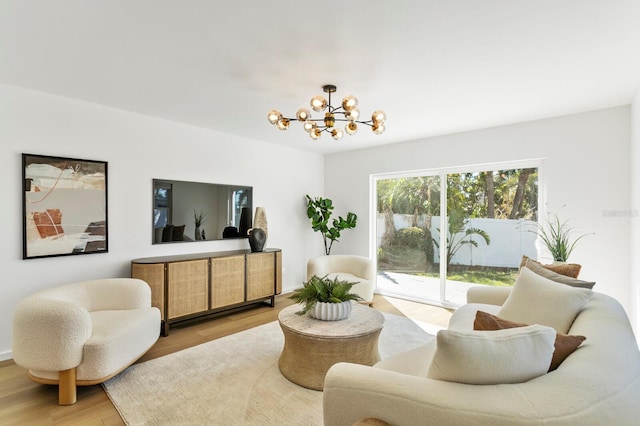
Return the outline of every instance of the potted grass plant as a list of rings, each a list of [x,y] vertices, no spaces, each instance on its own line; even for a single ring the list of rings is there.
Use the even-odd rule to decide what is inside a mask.
[[[355,283],[337,279],[338,277],[331,279],[327,276],[321,277],[314,275],[308,281],[303,283],[303,287],[296,290],[289,298],[303,305],[302,309],[296,313],[300,315],[304,315],[308,312],[312,317],[322,320],[339,320],[347,318],[351,311],[351,301],[359,301],[364,300],[358,295],[351,292],[351,288]]]
[[[561,221],[557,214],[549,214],[549,218],[546,225],[537,224],[537,231],[532,231],[538,235],[553,257],[554,262],[562,263],[567,262],[570,255],[579,241],[586,236],[591,234],[585,234],[579,235],[576,239],[571,235],[574,228],[569,225],[568,220]]]
[[[201,240],[203,239],[200,227],[202,226],[206,219],[206,215],[202,209],[198,212],[194,211],[195,233],[195,240]]]

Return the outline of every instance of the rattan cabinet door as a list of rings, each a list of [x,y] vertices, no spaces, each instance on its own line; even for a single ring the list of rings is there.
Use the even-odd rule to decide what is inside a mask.
[[[164,307],[165,303],[164,295],[165,273],[165,263],[138,264],[134,263],[132,266],[131,276],[145,281],[150,286],[152,301],[151,299],[152,306],[156,307],[160,310],[162,319],[166,318],[165,317]]]
[[[245,270],[244,265],[245,259],[244,255],[225,257],[211,258],[211,308],[214,309],[221,307],[237,304],[245,301]]]
[[[271,252],[269,253],[257,253],[247,254],[246,258],[247,284],[247,301],[273,296],[275,291],[275,254]]]
[[[208,290],[209,259],[201,259],[197,260],[176,262],[169,262],[167,267],[168,293],[168,318],[171,319],[206,311],[208,310],[209,295]]]

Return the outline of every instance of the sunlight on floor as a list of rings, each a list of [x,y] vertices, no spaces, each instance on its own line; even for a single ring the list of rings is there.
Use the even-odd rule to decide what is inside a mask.
[[[435,335],[437,331],[446,328],[452,314],[452,310],[417,302],[391,297],[384,297],[388,302],[428,333]]]

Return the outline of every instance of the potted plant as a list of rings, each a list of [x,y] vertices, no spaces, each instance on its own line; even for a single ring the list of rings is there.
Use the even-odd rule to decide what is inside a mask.
[[[568,224],[568,220],[561,221],[557,214],[549,214],[549,218],[545,227],[539,223],[535,232],[540,238],[551,254],[553,258],[554,262],[567,262],[570,255],[578,241],[590,234],[583,234],[574,239],[570,235],[573,230]]]
[[[336,278],[330,280],[328,276],[320,277],[314,275],[308,281],[303,283],[303,287],[296,290],[289,298],[303,305],[302,309],[296,313],[300,315],[304,315],[308,312],[313,317],[322,320],[340,320],[348,317],[351,311],[351,301],[359,301],[363,300],[359,295],[349,292],[355,283],[350,282]]]
[[[195,240],[203,240],[200,228],[203,223],[204,223],[206,219],[206,215],[201,209],[198,213],[194,210],[195,232]]]
[[[308,203],[307,214],[311,221],[312,229],[316,232],[321,232],[323,238],[326,256],[330,254],[331,248],[334,241],[338,241],[341,231],[345,229],[351,229],[356,227],[357,215],[351,212],[348,213],[346,219],[340,216],[336,219],[332,220],[331,227],[329,224],[334,207],[330,199],[318,197],[312,199],[309,195],[306,195]]]

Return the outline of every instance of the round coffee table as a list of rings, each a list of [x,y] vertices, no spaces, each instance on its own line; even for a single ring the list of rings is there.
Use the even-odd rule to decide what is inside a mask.
[[[375,309],[354,302],[351,314],[347,319],[336,321],[321,321],[306,315],[298,315],[294,313],[301,309],[300,305],[293,305],[283,309],[279,314],[279,323],[284,335],[284,346],[279,361],[280,372],[290,381],[301,386],[316,390],[322,390],[326,373],[331,366],[339,362],[348,362],[366,365],[372,365],[380,360],[378,350],[378,338],[384,323],[384,316]]]

